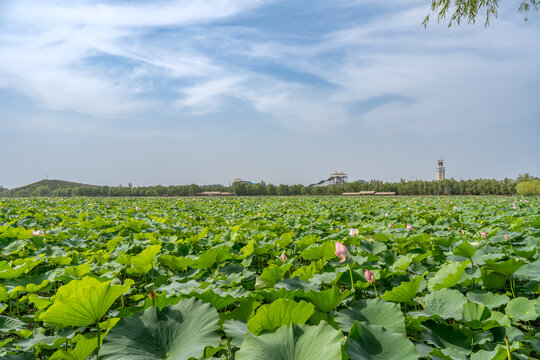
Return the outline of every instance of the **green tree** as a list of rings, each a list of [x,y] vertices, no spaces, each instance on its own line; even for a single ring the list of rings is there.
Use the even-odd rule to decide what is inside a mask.
[[[492,17],[497,17],[497,12],[499,5],[499,0],[432,0],[429,11],[422,24],[426,27],[431,15],[437,15],[437,22],[445,21],[449,17],[449,27],[453,25],[460,25],[462,21],[467,21],[468,24],[473,24],[475,23],[479,13],[485,13],[485,26],[489,25],[489,22]],[[524,21],[528,20],[527,15],[531,9],[538,11],[540,0],[522,0],[517,12],[525,14]]]
[[[516,186],[516,189],[519,195],[535,195],[540,194],[540,180],[536,179],[531,180],[519,182]]]

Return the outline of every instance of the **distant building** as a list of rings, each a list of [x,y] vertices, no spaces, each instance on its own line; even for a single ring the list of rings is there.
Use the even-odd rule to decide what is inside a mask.
[[[438,165],[436,169],[436,180],[439,181],[444,180],[445,178],[445,168],[443,164],[444,160],[443,159],[439,159],[437,162]]]

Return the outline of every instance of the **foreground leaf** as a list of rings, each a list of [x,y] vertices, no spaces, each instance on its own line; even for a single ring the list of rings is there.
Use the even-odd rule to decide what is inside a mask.
[[[178,304],[166,307],[161,311],[154,307],[149,308],[143,312],[139,312],[129,318],[121,319],[105,338],[99,354],[101,359],[127,359],[134,360],[157,359],[173,359],[178,360],[201,357],[206,346],[217,347],[221,338],[219,332],[220,328],[218,323],[219,319],[217,311],[209,305],[195,299],[181,300]]]
[[[323,320],[318,326],[297,325],[285,326],[280,327],[273,333],[269,333],[258,336],[248,333],[245,338],[240,349],[236,354],[235,360],[304,360],[327,359],[341,359],[341,348],[343,340],[343,335]]]
[[[418,359],[419,355],[417,350],[413,344],[404,334],[400,334],[385,330],[382,326],[370,325],[365,323],[355,322],[352,327],[344,349],[352,360],[363,360],[367,359],[380,360],[409,360]]]

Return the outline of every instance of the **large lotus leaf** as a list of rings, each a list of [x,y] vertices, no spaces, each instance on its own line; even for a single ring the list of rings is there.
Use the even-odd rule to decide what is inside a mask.
[[[369,253],[375,255],[387,250],[387,245],[382,242],[378,241],[370,241],[365,240],[361,241],[361,247]],[[377,235],[384,235],[382,234],[374,234]]]
[[[530,280],[540,281],[540,259],[539,259],[534,262],[525,265],[519,268],[514,274],[515,275],[521,277],[525,279]]]
[[[15,240],[10,243],[2,249],[2,254],[6,256],[18,251],[25,246],[28,241],[29,240]]]
[[[282,326],[292,324],[290,323],[302,324],[306,322],[314,312],[314,305],[301,300],[299,303],[292,300],[281,298],[270,304],[264,305],[259,308],[254,316],[250,318],[247,325],[250,332],[258,336],[263,331],[270,331]]]
[[[479,329],[481,328],[485,330],[499,325],[497,321],[490,320],[491,316],[491,311],[485,306],[480,304],[472,303],[466,303],[463,307],[463,315],[462,322],[468,326],[474,329]]]
[[[328,359],[342,359],[341,350],[343,339],[343,335],[323,320],[317,326],[299,325],[283,326],[279,328],[274,332],[256,336],[250,333],[247,334],[239,350],[235,356],[236,360],[303,360]]]
[[[491,309],[497,308],[507,303],[511,299],[507,295],[503,295],[495,294],[491,292],[487,291],[469,291],[466,295],[467,299],[472,302],[476,302],[477,303],[482,304]]]
[[[219,246],[216,246],[205,251],[200,254],[198,259],[193,263],[192,267],[200,269],[204,269],[212,267],[216,263],[221,263],[231,258],[230,252],[231,248],[230,246],[223,245]]]
[[[409,282],[403,282],[398,286],[389,291],[386,291],[381,297],[383,300],[392,302],[401,303],[406,303],[412,300],[416,295],[420,287],[421,283],[423,279],[423,276],[417,276]]]
[[[199,358],[203,355],[206,346],[217,347],[220,342],[219,316],[216,310],[209,305],[195,299],[181,300],[177,305],[167,306],[161,311],[154,307],[149,308],[143,312],[139,312],[128,318],[122,318],[103,340],[103,344],[99,353],[100,359],[106,360],[117,359],[144,360],[157,359],[165,359],[186,360],[192,357]]]
[[[325,313],[329,312],[334,309],[347,297],[353,293],[348,290],[341,292],[338,287],[332,287],[332,288],[318,292],[311,290],[307,292],[303,297],[307,299],[316,306],[314,307],[319,311]]]
[[[61,330],[56,332],[55,335],[47,336],[41,332],[45,329],[40,328],[36,328],[33,332],[32,336],[18,340],[14,345],[24,351],[31,349],[36,347],[44,349],[56,349],[58,348],[75,335],[75,330]]]
[[[92,270],[92,267],[88,264],[83,264],[76,266],[72,266],[65,269],[65,274],[67,274],[75,278],[81,278]]]
[[[76,347],[72,350],[65,350],[61,349],[54,353],[48,360],[83,360],[88,359],[97,347],[97,334],[88,334],[86,335],[81,335],[77,336],[76,341]]]
[[[302,253],[302,257],[306,259],[315,260],[321,259],[324,261],[335,258],[335,243],[331,241],[327,241],[321,244],[314,244],[305,249]]]
[[[404,255],[399,258],[391,265],[390,270],[395,273],[398,273],[406,270],[410,265],[413,261],[413,260],[418,254],[409,253],[409,254]]]
[[[437,272],[434,277],[430,278],[427,285],[429,290],[438,290],[443,288],[447,288],[457,285],[466,267],[467,267],[471,261],[467,260],[462,262],[450,262],[443,265]]]
[[[471,336],[461,332],[454,327],[444,324],[440,324],[430,320],[421,325],[425,331],[421,332],[420,335],[423,339],[439,348],[448,356],[452,359],[466,358],[471,352],[472,337]]]
[[[303,281],[298,278],[294,278],[294,279],[289,278],[279,281],[275,286],[275,288],[284,288],[290,290],[295,290],[299,289],[305,292],[306,292],[310,290],[319,291],[320,287],[310,282]]]
[[[8,333],[12,331],[19,331],[25,329],[26,329],[26,324],[23,322],[17,319],[2,315],[0,315],[0,333]]]
[[[376,325],[381,326],[390,331],[398,333],[405,334],[405,321],[404,316],[400,309],[399,305],[376,298],[377,299],[360,300],[350,304],[350,309],[342,310],[336,313],[335,320],[339,325],[340,329],[346,332],[350,330],[355,321],[366,322],[372,325]]]
[[[119,296],[129,290],[130,285],[110,285],[109,282],[101,282],[93,278],[85,277],[80,280],[75,280],[59,288],[57,293],[54,297],[54,302],[41,317],[41,320],[46,322],[64,326],[85,326],[96,323],[105,315],[109,308]]]
[[[178,257],[171,255],[163,255],[158,258],[158,262],[163,265],[166,266],[175,271],[183,271],[187,270],[188,267],[195,262],[195,260],[187,257]]]
[[[211,304],[213,306],[218,310],[220,310],[226,307],[235,302],[245,301],[249,294],[249,293],[241,287],[226,292],[221,289],[217,288],[213,288],[205,290],[198,289],[192,290],[188,293],[185,294],[192,296]],[[184,293],[181,290],[180,293]]]
[[[161,250],[161,245],[150,245],[138,254],[130,258],[130,262],[132,267],[126,269],[126,272],[131,275],[141,275],[147,273],[151,269],[157,255]]]
[[[365,324],[366,323],[355,322],[351,329],[345,346],[345,350],[351,360],[407,360],[418,359],[419,355],[416,348],[406,335],[389,331],[380,326]]]
[[[510,259],[502,262],[486,262],[485,267],[498,273],[505,276],[509,276],[511,275],[522,266],[526,263],[522,259],[511,258]]]
[[[475,353],[471,354],[470,360],[504,360],[508,359],[507,350],[506,346],[501,345],[497,345],[494,349],[490,351],[486,350],[480,350]],[[519,347],[519,342],[513,342],[510,348],[511,352],[515,350]]]
[[[45,287],[51,282],[54,281],[56,273],[53,271],[41,274],[40,275],[32,276],[25,274],[17,278],[11,279],[6,282],[6,288],[9,293],[29,292],[31,293],[39,291]]]
[[[471,258],[475,254],[478,249],[470,244],[467,240],[464,240],[463,242],[454,248],[453,253],[456,255],[461,256],[467,258]]]
[[[424,297],[423,302],[425,306],[425,310],[428,314],[440,316],[441,318],[446,319],[450,318],[461,319],[463,310],[463,306],[467,301],[464,295],[460,292],[456,290],[446,289],[441,289],[443,290],[433,291]]]
[[[256,288],[266,288],[274,286],[275,284],[283,278],[292,265],[291,262],[280,266],[273,264],[263,269],[261,274],[257,281]]]
[[[24,258],[22,259],[16,259],[11,262],[1,261],[0,264],[0,279],[9,279],[16,278],[29,271],[44,261],[40,258]]]
[[[226,320],[223,325],[223,329],[226,334],[230,339],[232,345],[235,346],[240,347],[243,341],[245,336],[248,332],[247,323],[240,321],[230,319],[232,320]]]
[[[527,321],[531,321],[536,319],[539,315],[535,309],[535,301],[532,301],[524,297],[520,297],[513,299],[507,304],[506,309],[506,313],[511,319]]]
[[[504,288],[506,281],[507,277],[506,276],[496,272],[492,270],[488,270],[483,268],[481,269],[482,275],[482,281],[485,287],[488,288],[495,289],[499,289]]]
[[[266,302],[270,303],[280,298],[286,298],[292,300],[303,295],[305,292],[299,289],[293,290],[289,290],[285,288],[281,288],[277,289],[266,289],[262,291],[256,292],[265,298]]]

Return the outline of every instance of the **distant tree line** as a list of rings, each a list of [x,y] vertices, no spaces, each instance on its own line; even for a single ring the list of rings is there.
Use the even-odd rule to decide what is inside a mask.
[[[424,181],[420,180],[392,182],[373,180],[366,182],[352,182],[340,185],[321,186],[289,185],[284,184],[278,185],[259,183],[235,182],[230,187],[218,184],[200,186],[195,184],[185,185],[134,187],[130,184],[126,186],[80,186],[56,188],[52,189],[46,186],[26,187],[10,190],[0,187],[0,196],[9,197],[69,197],[78,196],[101,197],[152,196],[195,196],[205,192],[231,192],[240,196],[284,196],[307,195],[340,195],[347,192],[374,191],[379,192],[394,192],[399,195],[513,195],[517,194],[530,195],[540,194],[540,179],[525,174],[519,176],[516,180],[507,178],[503,180],[487,179],[463,180],[448,179],[440,181]]]

